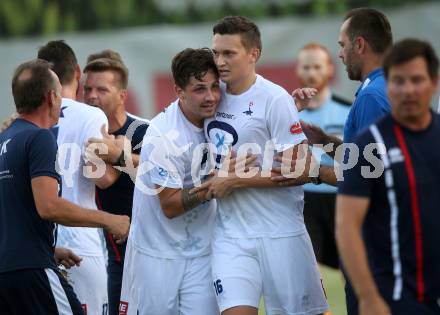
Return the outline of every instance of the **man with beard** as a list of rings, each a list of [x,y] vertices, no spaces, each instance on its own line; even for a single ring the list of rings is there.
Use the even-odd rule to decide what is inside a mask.
[[[343,143],[350,143],[354,137],[390,111],[390,106],[386,94],[386,87],[385,78],[381,66],[383,56],[392,43],[391,27],[387,18],[384,14],[376,10],[368,8],[358,8],[348,11],[341,27],[338,42],[340,46],[339,56],[346,67],[349,79],[362,81],[362,83],[355,94],[355,100],[351,108],[345,124],[343,141],[337,137],[326,133],[320,128],[311,124],[303,123],[302,128],[308,139],[309,144],[320,144],[324,146],[327,154],[334,158],[338,147]],[[338,180],[332,167],[321,165],[318,180],[335,186]],[[272,179],[280,185],[301,184],[297,179],[291,179],[281,176]],[[299,93],[295,98],[303,98],[305,94]]]
[[[349,143],[353,141],[354,137],[367,128],[380,118],[389,113],[391,109],[386,93],[386,82],[382,67],[382,60],[385,53],[392,43],[392,35],[390,25],[386,16],[380,12],[373,9],[365,8],[358,8],[348,12],[341,27],[339,38],[340,51],[339,56],[346,66],[348,77],[352,80],[359,80],[363,82],[356,92],[356,98],[349,113],[344,130],[344,143]],[[347,280],[345,291],[346,291],[347,314],[356,314],[358,308],[358,304],[352,288]],[[317,143],[331,143],[323,141]],[[336,150],[336,142],[333,150]]]
[[[355,94],[356,98],[350,110],[344,129],[343,144],[350,143],[360,133],[386,114],[390,112],[391,108],[386,93],[386,83],[382,67],[382,60],[385,53],[392,43],[392,36],[391,27],[387,18],[384,14],[376,10],[368,8],[359,8],[348,11],[341,27],[338,42],[340,46],[339,56],[346,67],[349,79],[362,81],[362,83]],[[335,158],[337,148],[343,143],[339,138],[325,133],[321,128],[303,122],[302,127],[310,144],[320,144],[325,146],[326,153]],[[320,181],[332,185],[337,185],[336,172],[332,166],[321,165],[319,169],[318,184]],[[358,306],[354,293],[348,281],[346,287],[346,298],[348,314],[356,314]],[[295,178],[289,178],[282,176],[278,176],[274,179],[279,185],[302,184]],[[336,159],[342,159],[342,157],[336,155]],[[295,160],[291,164],[294,170]],[[345,158],[349,158],[349,154],[345,154]]]
[[[106,162],[107,167],[112,168],[116,173],[115,181],[106,187],[97,187],[96,199],[98,207],[115,214],[124,214],[131,217],[135,175],[135,169],[138,164],[142,141],[148,126],[145,121],[126,112],[125,101],[127,97],[128,75],[128,70],[117,52],[108,49],[89,56],[87,65],[84,70],[86,79],[84,85],[84,99],[87,104],[101,108],[109,119],[109,132],[102,130],[103,138],[92,138],[87,142],[105,145],[108,149],[105,154],[97,154]],[[107,286],[109,302],[109,315],[117,315],[119,305],[122,282],[126,243],[116,243],[112,234],[105,232],[105,238],[108,255],[107,267],[108,279]],[[125,167],[122,169],[117,169],[113,166]],[[124,147],[123,138],[127,139]]]
[[[334,95],[330,90],[329,81],[334,73],[334,67],[328,50],[322,45],[315,43],[309,43],[300,50],[297,60],[297,74],[302,87],[316,88],[317,92],[303,111],[299,113],[299,117],[304,121],[320,127],[325,132],[341,138],[351,102]],[[326,184],[316,185],[309,183],[304,186],[304,219],[311,238],[315,254],[319,263],[338,269],[339,261],[334,234],[334,223],[336,188]],[[313,147],[312,150],[315,157],[322,165],[333,165],[333,160],[321,148]]]

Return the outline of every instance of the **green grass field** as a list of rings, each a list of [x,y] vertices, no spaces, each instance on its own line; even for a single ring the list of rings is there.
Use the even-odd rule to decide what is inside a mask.
[[[345,300],[343,285],[344,287],[344,281],[341,273],[332,269],[324,267],[320,268],[325,289],[330,307],[331,315],[346,315]],[[266,315],[263,301],[260,306],[259,315]]]

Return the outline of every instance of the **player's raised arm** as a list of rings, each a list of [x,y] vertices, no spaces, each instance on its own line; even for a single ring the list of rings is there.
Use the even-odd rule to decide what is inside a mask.
[[[105,212],[82,208],[58,196],[58,184],[55,178],[47,176],[39,176],[32,179],[32,190],[37,210],[40,216],[44,219],[67,226],[100,227],[107,229],[111,233],[115,235],[120,240],[125,240],[128,234],[130,224],[128,216],[123,216],[113,215]]]

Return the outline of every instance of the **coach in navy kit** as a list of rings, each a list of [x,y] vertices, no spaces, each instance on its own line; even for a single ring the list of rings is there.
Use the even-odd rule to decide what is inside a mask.
[[[96,194],[98,207],[115,214],[123,214],[131,217],[132,209],[135,174],[134,169],[138,166],[139,156],[143,138],[148,127],[145,121],[125,111],[125,100],[127,95],[128,75],[128,70],[117,52],[108,49],[88,56],[88,63],[84,69],[86,79],[84,85],[84,99],[87,104],[101,108],[107,116],[109,123],[109,134],[103,130],[103,139],[89,139],[89,143],[102,143],[108,146],[108,154],[99,156],[106,162],[108,167],[121,166],[125,171],[116,170],[117,176],[115,180],[106,187],[97,187]],[[119,315],[119,308],[126,243],[117,244],[111,233],[105,233],[108,256],[108,281],[109,315]],[[124,149],[122,140],[124,137],[130,141],[129,145]],[[105,89],[108,93],[101,93],[99,89]]]
[[[359,315],[385,315],[394,314],[417,315],[440,314],[440,230],[438,224],[440,220],[439,204],[440,170],[440,115],[434,113],[430,107],[431,99],[437,89],[439,61],[429,43],[413,39],[408,39],[395,44],[384,59],[384,71],[387,78],[387,90],[392,109],[392,113],[373,125],[355,140],[360,152],[365,152],[355,167],[344,172],[344,181],[340,183],[337,201],[337,239],[342,259],[359,301]],[[377,148],[379,143],[382,148],[367,155],[368,148]]]
[[[19,117],[0,136],[0,311],[9,314],[83,314],[81,306],[72,289],[58,272],[54,257],[54,249],[56,242],[57,223],[76,226],[104,227],[122,239],[128,234],[129,222],[128,217],[117,216],[81,208],[59,197],[60,191],[60,178],[55,168],[57,148],[56,141],[52,133],[48,129],[57,123],[60,114],[61,94],[61,85],[55,73],[51,70],[48,62],[37,59],[20,65],[14,73],[12,88],[14,99]]]

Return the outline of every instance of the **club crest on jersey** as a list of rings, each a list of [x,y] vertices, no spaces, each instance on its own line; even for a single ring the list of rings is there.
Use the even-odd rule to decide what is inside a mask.
[[[294,123],[290,128],[290,133],[293,134],[298,134],[302,133],[302,130],[300,122],[296,122],[298,123]]]
[[[251,107],[255,104],[251,101],[248,106],[249,109],[248,110],[243,112],[245,114],[249,116],[252,116],[253,112],[251,109]]]

